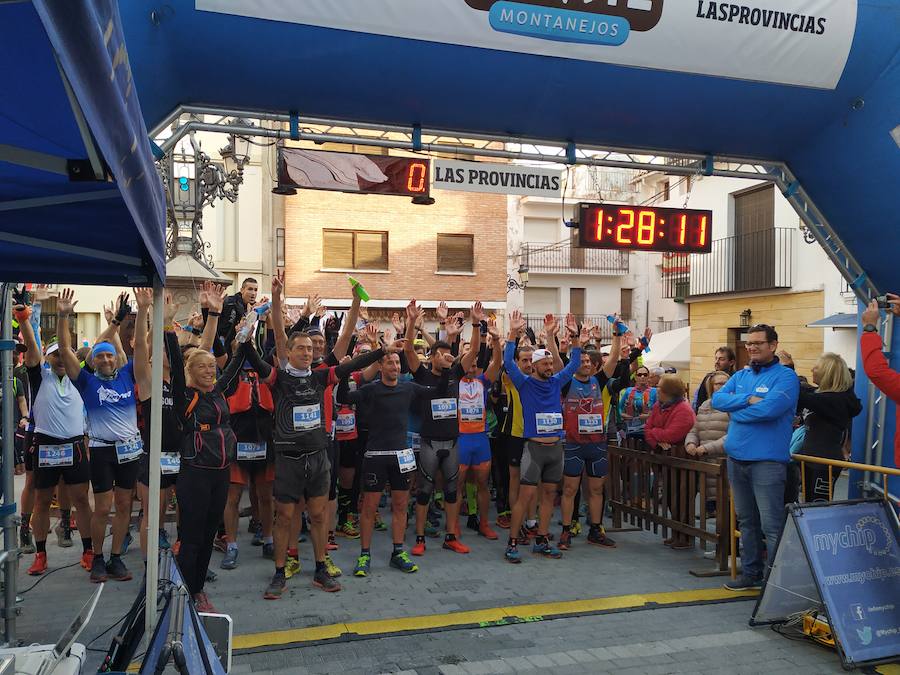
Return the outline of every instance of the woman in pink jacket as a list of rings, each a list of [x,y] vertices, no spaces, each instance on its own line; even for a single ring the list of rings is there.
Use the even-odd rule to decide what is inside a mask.
[[[651,449],[668,453],[677,456],[685,457],[684,440],[694,425],[695,415],[691,406],[685,399],[686,387],[682,380],[675,375],[665,375],[660,380],[657,390],[657,402],[651,411],[644,430],[644,441]],[[683,522],[685,514],[679,513],[678,504],[679,487],[678,472],[672,472],[673,479],[670,485],[662,484],[662,494],[667,494],[672,520]],[[693,548],[693,539],[673,532],[673,536],[667,539],[663,543],[677,549]]]

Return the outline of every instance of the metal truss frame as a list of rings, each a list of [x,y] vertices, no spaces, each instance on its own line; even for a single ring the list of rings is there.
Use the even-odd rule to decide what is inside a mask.
[[[417,125],[404,126],[301,116],[296,113],[279,113],[186,105],[177,108],[151,130],[151,139],[160,138],[167,128],[173,132],[158,145],[163,154],[169,154],[181,138],[192,131],[211,132],[268,138],[278,141],[311,141],[318,144],[333,143],[381,147],[412,152],[450,154],[462,158],[494,158],[517,161],[550,163],[568,166],[581,165],[617,168],[686,176],[716,176],[771,181],[782,193],[862,303],[880,292],[784,162],[752,158],[655,151],[651,149],[587,145],[566,141],[423,128]],[[883,450],[887,397],[869,383],[865,462],[880,464]],[[892,315],[888,312],[881,334],[885,343],[884,351],[889,352],[892,334]],[[887,490],[887,486],[871,483],[867,472],[862,480],[864,489]]]

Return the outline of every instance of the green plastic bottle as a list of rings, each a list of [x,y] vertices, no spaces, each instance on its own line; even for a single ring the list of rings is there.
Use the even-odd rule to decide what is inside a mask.
[[[368,302],[370,298],[368,294],[365,290],[361,283],[356,280],[351,276],[348,276],[348,280],[352,288],[354,294],[358,297],[364,302]]]

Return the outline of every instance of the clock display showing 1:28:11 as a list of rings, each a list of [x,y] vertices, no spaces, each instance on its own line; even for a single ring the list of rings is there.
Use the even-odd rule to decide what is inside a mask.
[[[704,210],[593,204],[582,206],[581,216],[587,220],[582,226],[582,245],[588,247],[640,250],[706,252],[710,251],[711,212]]]

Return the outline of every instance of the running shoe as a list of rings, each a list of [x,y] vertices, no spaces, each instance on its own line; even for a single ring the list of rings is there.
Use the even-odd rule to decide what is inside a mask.
[[[47,556],[46,552],[39,552],[35,554],[33,563],[29,568],[27,573],[32,576],[40,576],[46,571],[48,566],[47,561]]]
[[[92,559],[90,579],[91,583],[102,583],[107,581],[108,577],[106,564],[102,556],[95,556]]]
[[[607,536],[603,528],[592,529],[587,536],[587,542],[590,544],[610,548],[616,548],[616,543],[614,540]]]
[[[274,560],[274,543],[263,543],[262,548],[262,557],[270,560]]]
[[[286,587],[286,574],[276,572],[264,593],[264,599],[271,600],[280,599]]]
[[[415,556],[424,556],[426,549],[426,544],[424,538],[420,539],[417,539],[414,545],[411,550],[411,554]]]
[[[580,520],[575,520],[572,524],[570,530],[572,537],[574,538],[578,537],[581,533],[583,529]]]
[[[380,513],[376,512],[375,517],[374,529],[378,531],[387,531],[387,525],[383,520]]]
[[[358,539],[360,535],[359,529],[352,520],[348,519],[340,525],[336,531],[335,534],[351,539]]]
[[[28,554],[33,554],[36,550],[33,540],[32,533],[29,527],[21,526],[19,532],[19,549],[21,553]]]
[[[451,539],[445,539],[442,546],[445,549],[453,551],[462,554],[467,554],[470,552],[470,548],[464,544],[457,538]]]
[[[133,541],[133,537],[131,533],[130,526],[127,532],[124,539],[122,545],[121,555],[125,555],[127,552],[129,547]]]
[[[158,541],[158,546],[160,550],[168,549],[171,547],[166,530],[162,529],[159,530]]]
[[[511,514],[508,512],[503,512],[498,514],[496,520],[496,525],[502,529],[510,529]]]
[[[91,571],[94,557],[94,553],[93,550],[83,551],[80,562],[81,567],[87,571]]]
[[[370,554],[362,554],[358,557],[354,572],[354,576],[359,577],[364,577],[368,576],[370,567],[370,561],[371,557]]]
[[[127,568],[120,556],[111,557],[110,561],[106,564],[107,578],[118,581],[127,581],[132,579],[132,574]]]
[[[331,551],[338,550],[340,546],[336,543],[335,536],[335,532],[329,532],[326,546],[326,550]]]
[[[411,559],[406,551],[401,551],[391,555],[390,562],[390,566],[394,567],[405,573],[412,573],[418,571],[418,567]]]
[[[238,547],[228,549],[220,564],[220,568],[226,570],[234,570],[238,565]]]
[[[224,537],[216,536],[214,539],[213,546],[214,550],[218,551],[222,553],[227,553],[227,542]]]
[[[333,561],[330,556],[331,555],[326,555],[325,560],[325,564],[326,570],[329,576],[336,578],[342,576],[342,571]]]
[[[541,542],[535,541],[532,548],[532,553],[536,555],[540,555],[547,558],[558,559],[562,557],[561,551],[550,543],[548,539]]]
[[[199,612],[208,613],[216,613],[216,609],[211,603],[206,593],[200,592],[193,595],[195,611]]]
[[[72,547],[73,543],[71,537],[71,532],[60,522],[55,526],[54,531],[57,537],[58,546],[64,548]]]
[[[293,576],[301,572],[301,566],[298,558],[291,556],[286,557],[285,574],[285,578],[289,579]]]
[[[467,528],[476,532],[479,530],[480,525],[478,516],[475,514],[470,514],[467,519]]]
[[[531,539],[536,538],[539,534],[538,527],[537,523],[533,526],[527,526],[527,524],[523,526],[525,530],[528,534]]]
[[[522,562],[521,555],[516,546],[507,546],[505,554],[505,558],[507,562],[515,564],[519,564]]]
[[[531,543],[532,535],[529,530],[523,525],[520,529],[518,540],[524,545]]]
[[[249,519],[247,532],[253,534],[261,527],[261,523],[251,516]]]
[[[171,548],[173,555],[178,556],[180,549],[181,542],[178,538],[174,543]]]
[[[498,540],[498,535],[489,525],[486,521],[482,521],[478,531],[479,535],[484,537],[489,540]]]
[[[440,531],[439,527],[427,521],[424,531],[426,537],[433,538],[438,538],[440,535]]]
[[[341,590],[341,586],[339,582],[328,573],[326,569],[319,569],[314,573],[313,582],[314,586],[326,592],[336,592]]]
[[[571,532],[567,530],[563,530],[560,535],[558,546],[559,549],[564,551],[570,549],[571,544],[572,536]]]
[[[205,576],[205,582],[209,583],[213,583],[217,581],[217,574],[209,568],[207,568]]]
[[[262,546],[264,542],[263,533],[261,524],[256,524],[256,525],[253,531],[253,536],[251,541],[251,545],[256,546]]]

